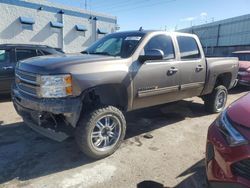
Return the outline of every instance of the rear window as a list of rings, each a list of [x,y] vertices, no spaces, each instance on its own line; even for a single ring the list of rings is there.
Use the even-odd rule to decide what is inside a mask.
[[[180,50],[181,58],[183,60],[197,59],[201,57],[199,49],[195,39],[191,37],[185,36],[178,36],[177,39]]]
[[[3,62],[5,62],[9,60],[10,56],[9,51],[4,50],[0,50],[0,63]]]

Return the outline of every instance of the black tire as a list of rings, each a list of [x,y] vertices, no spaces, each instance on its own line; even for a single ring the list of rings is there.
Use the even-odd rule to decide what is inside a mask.
[[[101,159],[106,157],[112,154],[118,149],[122,142],[125,136],[126,130],[126,122],[125,118],[123,114],[118,108],[111,106],[103,106],[97,108],[91,112],[81,117],[78,123],[75,134],[75,138],[77,143],[80,148],[80,149],[84,154],[93,159]],[[101,120],[99,119],[103,117],[105,118],[105,116],[111,117],[116,119],[120,123],[119,126],[120,130],[119,139],[117,135],[117,140],[112,147],[110,145],[110,148],[100,151],[94,144],[91,136],[97,125],[97,122]]]
[[[208,95],[203,98],[204,99],[205,107],[206,111],[210,113],[220,113],[225,107],[227,100],[227,98],[228,92],[226,87],[222,85],[215,87],[212,93]],[[218,107],[217,104],[218,96],[222,94],[222,92],[224,96],[225,94],[225,96],[223,103],[222,101],[223,105]]]

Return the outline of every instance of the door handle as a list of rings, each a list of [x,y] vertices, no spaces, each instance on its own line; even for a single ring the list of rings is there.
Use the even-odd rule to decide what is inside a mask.
[[[205,68],[201,65],[198,65],[196,68],[196,72],[199,72]]]
[[[168,75],[172,75],[178,72],[178,69],[174,67],[171,67],[168,71],[167,75],[168,73]]]
[[[2,68],[5,70],[12,69],[13,69],[13,66],[7,66]]]

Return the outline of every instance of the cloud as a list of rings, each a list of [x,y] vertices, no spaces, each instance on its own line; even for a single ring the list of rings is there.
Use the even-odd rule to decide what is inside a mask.
[[[180,19],[180,21],[184,22],[188,22],[193,21],[197,19],[196,17],[188,17]]]
[[[203,12],[199,15],[202,17],[204,17],[208,16],[208,13],[207,12]]]

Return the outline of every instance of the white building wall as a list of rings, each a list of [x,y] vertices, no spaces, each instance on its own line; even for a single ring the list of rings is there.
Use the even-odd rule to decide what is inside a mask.
[[[24,3],[20,3],[19,0],[14,1],[8,0],[0,0],[0,15],[1,19],[0,26],[0,44],[9,43],[34,44],[41,44],[63,49],[66,52],[80,52],[94,42],[97,31],[93,29],[92,23],[95,22],[88,17],[97,18],[96,24],[98,29],[99,26],[106,29],[110,32],[115,31],[116,25],[116,17],[109,16],[97,13],[90,14],[89,12],[76,8],[68,7],[50,3],[42,0],[39,1],[35,0],[28,0]],[[33,26],[33,30],[24,29],[20,21],[20,16],[32,18],[36,21]],[[63,21],[64,25],[63,29],[57,28],[52,28],[50,24],[51,21],[59,22]],[[75,28],[76,24],[83,25],[88,29],[84,32],[77,31]],[[63,10],[64,14],[57,13],[61,10]],[[43,7],[43,9],[39,11],[39,7]]]

